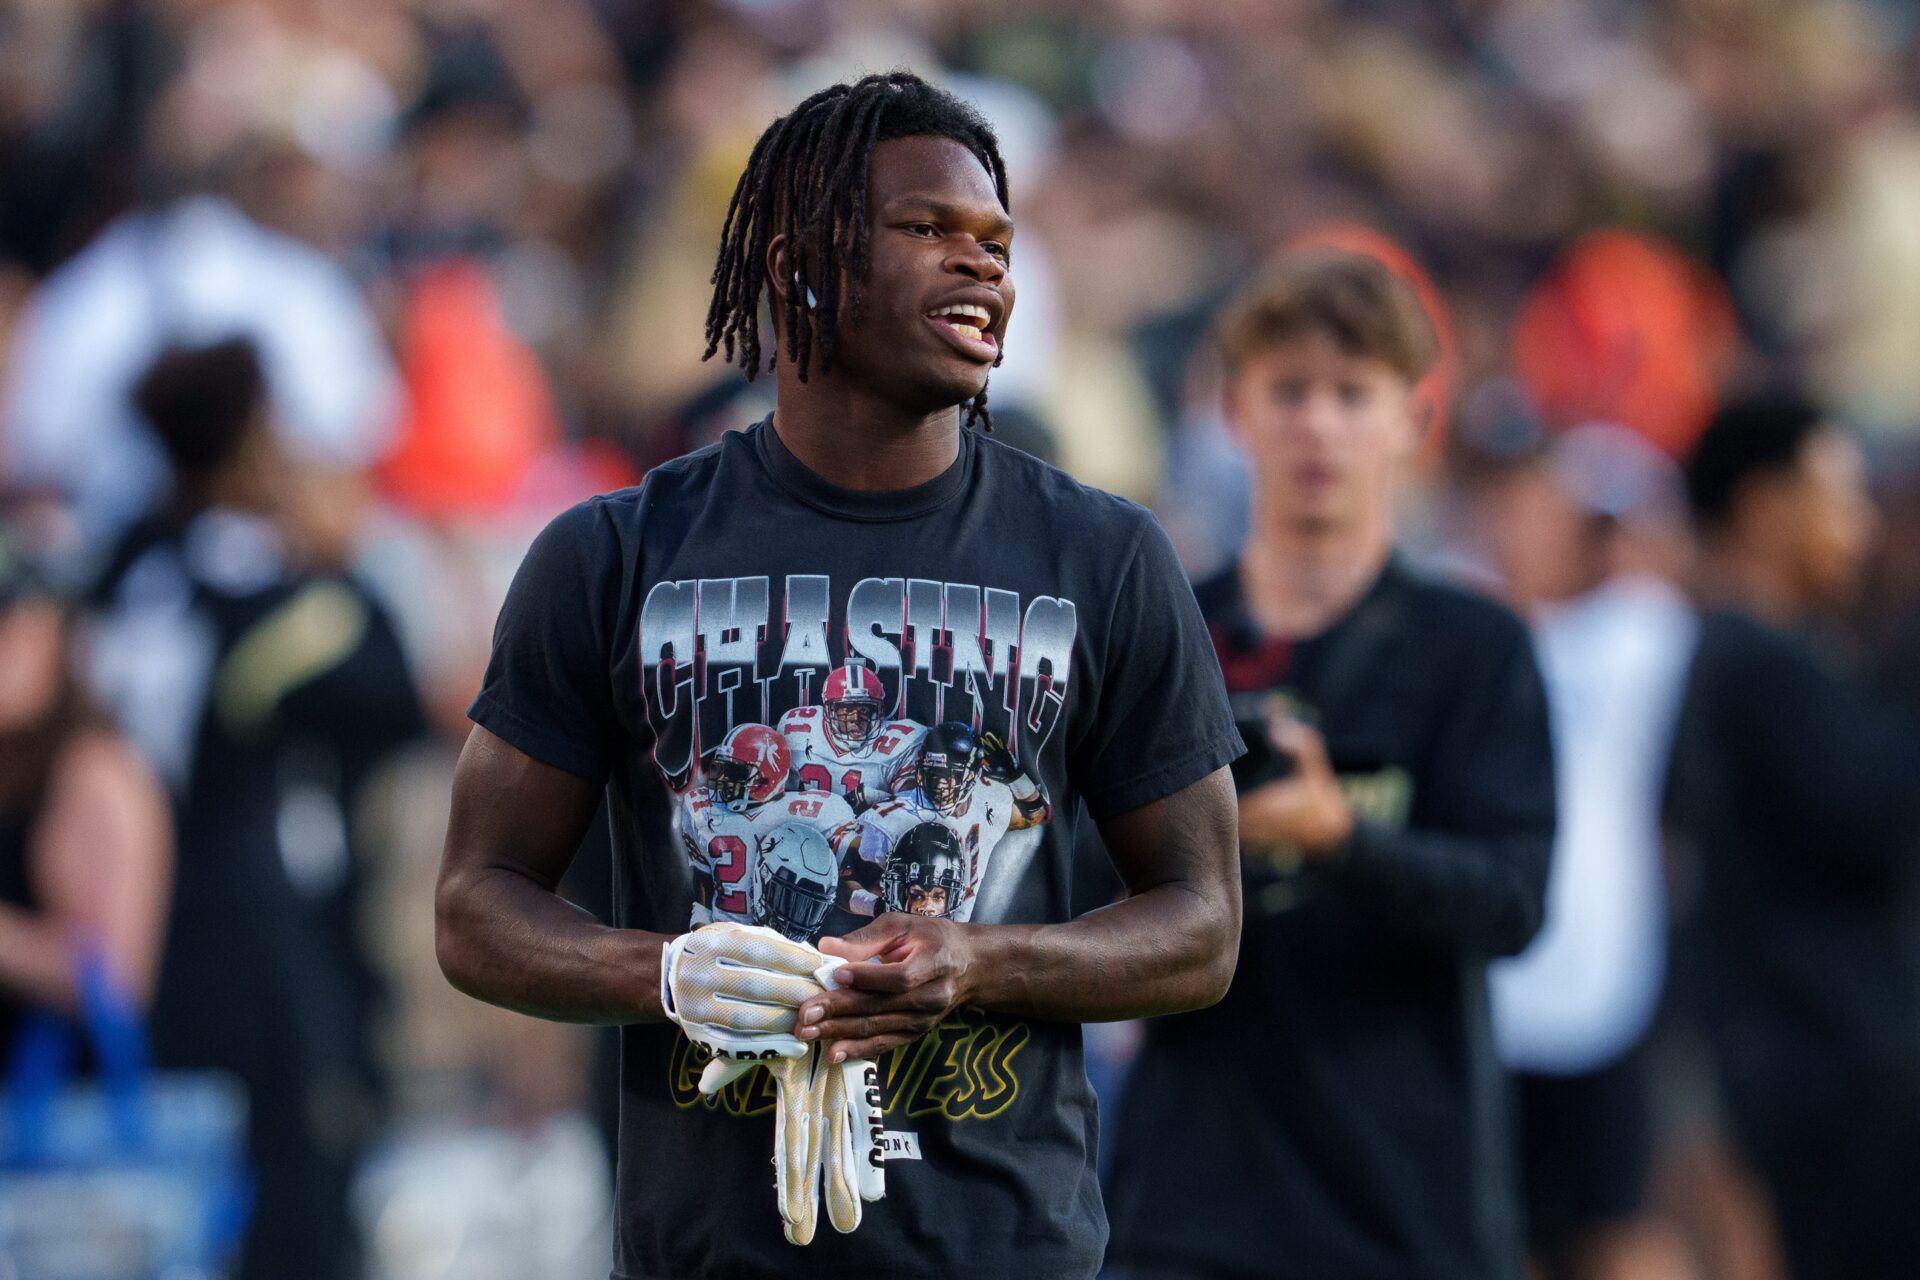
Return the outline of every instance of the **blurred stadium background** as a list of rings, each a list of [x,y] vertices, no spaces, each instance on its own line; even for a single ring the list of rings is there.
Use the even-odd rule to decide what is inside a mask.
[[[276,519],[301,571],[355,583],[352,607],[389,622],[403,668],[358,689],[393,725],[235,739],[235,765],[265,790],[278,945],[326,949],[301,978],[333,994],[283,1019],[315,1044],[287,1101],[334,1144],[370,1277],[562,1280],[606,1275],[609,1093],[605,1037],[484,1008],[448,988],[433,960],[431,895],[453,764],[506,582],[533,533],[561,508],[763,414],[771,389],[701,361],[709,273],[727,196],[758,130],[814,87],[867,70],[911,66],[976,101],[1000,129],[1015,194],[1021,303],[991,395],[1001,434],[1159,512],[1196,576],[1220,565],[1245,529],[1244,468],[1220,423],[1202,335],[1225,294],[1277,249],[1314,237],[1372,246],[1443,300],[1442,421],[1409,491],[1410,549],[1532,610],[1570,577],[1559,512],[1651,516],[1678,572],[1685,547],[1656,490],[1609,489],[1549,446],[1576,426],[1614,423],[1671,456],[1683,453],[1726,388],[1788,380],[1809,392],[1866,443],[1885,519],[1850,638],[1891,689],[1920,691],[1920,38],[1910,5],[1868,0],[1209,0],[868,2],[831,0],[0,0],[0,469],[9,535],[74,600],[171,484],[166,455],[132,404],[133,385],[164,347],[246,335],[258,348],[287,473]],[[1696,1177],[1714,1142],[1684,1046],[1662,1063],[1667,1155],[1658,1206],[1689,1240],[1697,1277],[1774,1275],[1736,1174]],[[74,663],[143,689],[170,685],[166,644],[111,645],[81,625]],[[315,640],[293,624],[267,634],[257,659],[299,667]],[[606,863],[590,849],[575,871],[580,902],[605,897]],[[1123,1028],[1095,1041],[1103,1077],[1125,1063]]]

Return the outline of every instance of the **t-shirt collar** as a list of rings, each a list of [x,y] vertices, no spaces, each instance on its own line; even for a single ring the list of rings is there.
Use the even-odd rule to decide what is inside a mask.
[[[1243,561],[1236,555],[1220,574],[1224,590],[1218,607],[1210,612],[1211,621],[1234,634],[1257,640],[1267,638],[1264,630],[1254,617],[1246,599],[1242,575]],[[1331,636],[1365,611],[1368,606],[1394,589],[1405,578],[1406,570],[1402,554],[1397,548],[1390,551],[1380,570],[1351,606],[1316,633],[1289,638],[1292,645],[1308,644]]]
[[[958,456],[946,470],[922,484],[899,490],[873,491],[846,489],[825,479],[806,466],[782,443],[769,415],[747,431],[756,452],[774,482],[800,500],[827,514],[858,521],[888,521],[908,519],[929,513],[951,501],[964,489],[971,475],[977,448],[972,431],[961,429]]]

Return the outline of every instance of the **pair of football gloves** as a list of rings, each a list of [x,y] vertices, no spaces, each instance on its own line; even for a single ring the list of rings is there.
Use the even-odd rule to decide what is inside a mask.
[[[825,1045],[800,1040],[795,1033],[798,1004],[832,987],[832,970],[844,962],[764,927],[717,921],[671,940],[663,951],[662,1002],[666,1015],[694,1042],[713,1054],[700,1077],[701,1094],[711,1096],[758,1064],[768,1069],[776,1088],[774,1160],[777,1205],[788,1241],[806,1246],[815,1235],[820,1197],[824,1195],[829,1222],[842,1234],[860,1224],[863,1204],[884,1196],[883,1125],[877,1071],[871,1060],[851,1058],[840,1064],[829,1062]]]

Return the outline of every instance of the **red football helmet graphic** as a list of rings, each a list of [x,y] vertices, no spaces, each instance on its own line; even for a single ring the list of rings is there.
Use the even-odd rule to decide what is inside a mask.
[[[849,664],[835,669],[825,681],[822,699],[825,710],[825,728],[832,745],[842,753],[857,751],[866,747],[881,728],[884,689],[879,677],[869,668]]]
[[[765,724],[751,723],[737,726],[731,730],[711,758],[706,769],[706,782],[714,797],[730,811],[739,812],[776,798],[784,791],[791,765],[791,751],[783,735]]]

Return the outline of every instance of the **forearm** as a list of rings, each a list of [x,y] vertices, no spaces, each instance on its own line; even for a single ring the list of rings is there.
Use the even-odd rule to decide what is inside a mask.
[[[1392,829],[1364,821],[1358,823],[1345,850],[1326,864],[1334,875],[1357,891],[1383,918],[1409,929],[1446,941],[1464,951],[1491,956],[1517,954],[1531,940],[1541,925],[1552,836],[1548,832],[1487,837]]]
[[[1239,841],[1244,857],[1299,859],[1305,854],[1298,834],[1303,822],[1297,805],[1291,805],[1278,793],[1285,783],[1272,784],[1241,796],[1239,802]],[[1344,828],[1327,828],[1326,840],[1333,845],[1344,843],[1352,833],[1351,810],[1346,810],[1347,819]]]
[[[659,985],[662,948],[669,935],[609,927],[525,875],[510,868],[493,867],[443,876],[436,898],[436,947],[442,970],[456,988],[473,997],[532,1016],[564,1022],[620,1024],[661,1019]]]
[[[832,988],[800,1005],[799,1036],[832,1044],[834,1055],[870,1058],[921,1036],[958,1006],[1051,1021],[1102,1021],[1173,1013],[1214,1003],[1226,992],[1237,958],[1241,911],[1231,784],[1225,767],[1185,789],[1100,822],[1101,837],[1130,894],[1125,900],[1064,923],[1041,925],[973,925],[891,911],[846,937],[821,939],[821,951],[847,962],[836,971]]]
[[[1237,960],[1238,916],[1233,904],[1211,900],[1188,885],[1171,883],[1154,887],[1066,923],[1034,926],[970,926],[976,959],[968,982],[969,1004],[984,1010],[1059,1021],[1107,1021],[1169,1014],[1214,1004],[1225,993]]]

